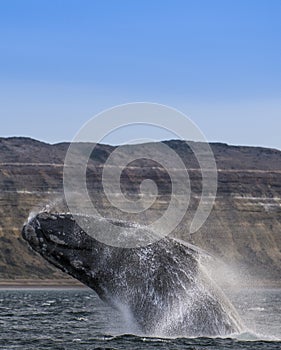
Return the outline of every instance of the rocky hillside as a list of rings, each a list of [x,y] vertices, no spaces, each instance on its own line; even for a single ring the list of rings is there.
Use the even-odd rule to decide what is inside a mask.
[[[201,183],[201,172],[190,148],[185,142],[177,140],[164,142],[177,152],[189,170],[192,194],[190,208],[182,221],[173,233],[173,235],[191,242],[236,268],[243,275],[262,283],[279,284],[281,272],[281,152],[277,150],[255,147],[230,146],[218,143],[211,144],[218,170],[218,189],[214,207],[206,223],[197,233],[190,235],[187,226],[197,208],[202,188]],[[63,197],[62,177],[64,160],[69,144],[65,143],[51,145],[27,138],[1,138],[0,144],[0,279],[30,278],[35,279],[61,278],[65,276],[36,255],[30,251],[20,235],[21,228],[31,211],[35,211],[47,204],[52,204]],[[146,214],[148,222],[160,216],[169,203],[171,190],[171,180],[165,169],[156,162],[145,159],[139,159],[129,164],[121,175],[121,187],[126,196],[134,198],[138,195],[139,185],[143,179],[149,178],[155,181],[158,187],[158,199]],[[135,220],[130,215],[126,215],[112,207],[104,195],[101,182],[102,166],[110,154],[116,148],[106,145],[97,145],[89,163],[88,179],[88,187],[93,196],[93,201],[103,215],[120,217]],[[156,159],[159,149],[157,142],[152,144],[124,146],[134,156],[140,147],[146,147],[146,154],[151,155]]]

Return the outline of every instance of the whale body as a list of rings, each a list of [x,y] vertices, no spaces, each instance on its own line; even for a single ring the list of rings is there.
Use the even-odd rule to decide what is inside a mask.
[[[81,229],[71,214],[65,214],[41,212],[29,220],[22,229],[23,238],[28,241],[29,245],[49,262],[94,290],[102,300],[121,311],[135,323],[137,331],[142,334],[164,336],[223,336],[233,333],[241,332],[243,327],[239,318],[234,308],[221,291],[208,277],[200,263],[200,254],[196,249],[171,238],[165,238],[146,246],[134,248],[124,248],[108,246],[100,242]],[[102,230],[104,220],[92,218],[98,230]],[[116,221],[116,225],[126,228],[131,223]]]

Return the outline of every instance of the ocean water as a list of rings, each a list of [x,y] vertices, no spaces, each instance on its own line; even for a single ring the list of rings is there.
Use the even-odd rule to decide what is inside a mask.
[[[126,349],[130,350],[143,349],[153,350],[158,349],[169,349],[173,350],[188,349],[192,350],[207,349],[217,350],[232,349],[266,349],[270,350],[281,349],[281,289],[249,289],[231,294],[231,298],[248,329],[242,334],[234,335],[228,338],[161,338],[132,335],[131,325],[126,323],[117,312],[106,305],[89,289],[30,289],[6,290],[0,290],[0,349],[97,349]]]

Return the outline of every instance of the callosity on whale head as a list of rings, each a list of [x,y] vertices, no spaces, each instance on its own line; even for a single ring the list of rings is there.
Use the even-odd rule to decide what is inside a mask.
[[[232,333],[240,332],[242,328],[239,318],[232,306],[219,289],[212,282],[201,267],[198,254],[194,249],[173,239],[165,238],[146,246],[135,248],[122,248],[105,245],[83,231],[70,214],[63,214],[42,212],[30,219],[28,223],[24,225],[22,232],[24,239],[28,241],[31,247],[51,263],[95,290],[99,297],[134,320],[138,330],[143,334],[166,336],[222,336]],[[92,218],[93,230],[97,229],[101,235],[103,228],[107,227],[102,219]],[[126,228],[130,223],[119,221],[115,225]]]

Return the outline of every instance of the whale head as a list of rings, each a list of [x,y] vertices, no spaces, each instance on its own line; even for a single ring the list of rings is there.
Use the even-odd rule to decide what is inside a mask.
[[[80,281],[90,287],[97,291],[102,299],[103,293],[99,288],[99,284],[95,280],[97,277],[101,249],[106,250],[103,244],[97,241],[82,230],[73,218],[71,214],[63,214],[42,212],[34,216],[23,226],[22,233],[23,238],[28,242],[31,248],[52,264]]]
[[[69,249],[84,249],[86,250],[93,246],[93,241],[90,236],[85,233],[76,223],[71,214],[51,214],[47,212],[42,212],[34,216],[23,226],[22,233],[23,238],[29,243],[34,250],[45,255],[50,254],[55,251],[57,247],[61,247]]]

